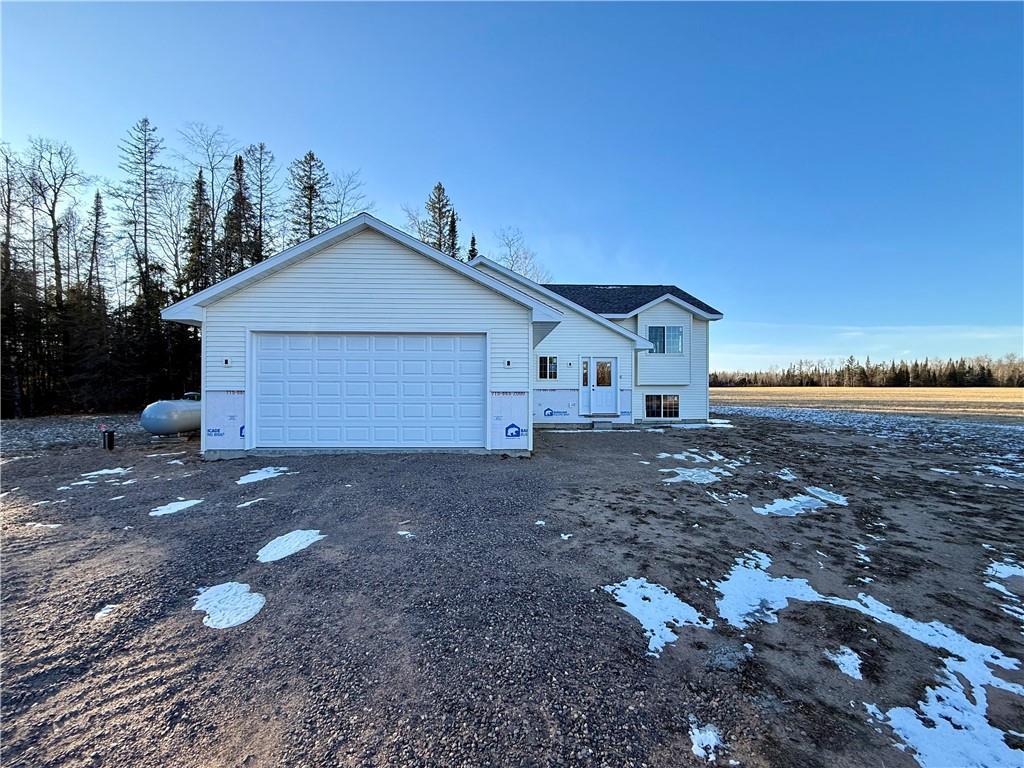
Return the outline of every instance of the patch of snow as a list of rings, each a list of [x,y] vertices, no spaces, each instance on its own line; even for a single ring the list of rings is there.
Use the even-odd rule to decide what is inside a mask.
[[[94,620],[101,620],[107,618],[113,611],[119,607],[119,604],[107,604],[100,609],[94,616]]]
[[[234,582],[228,582],[206,588],[201,588],[198,595],[194,600],[193,610],[205,611],[207,615],[202,619],[204,625],[217,629],[229,628],[245,623],[259,613],[265,603],[263,594],[250,592],[249,584]]]
[[[848,506],[848,500],[843,496],[837,493],[819,487],[812,486],[804,488],[807,492],[827,502],[835,505],[844,506]]]
[[[410,531],[406,530],[399,530],[396,535],[406,538],[414,538],[415,534]]]
[[[70,486],[80,486],[91,485],[96,484],[96,481],[92,480],[83,480],[81,481],[76,481],[71,483]],[[69,486],[65,486],[61,488],[69,488]]]
[[[560,533],[560,538],[565,541],[566,541],[573,537],[573,534],[564,533]]]
[[[904,745],[914,751],[916,760],[925,768],[954,765],[1005,768],[1020,766],[1021,751],[1011,749],[1003,739],[1004,732],[991,725],[986,717],[988,688],[997,688],[1024,697],[1024,686],[1007,681],[995,674],[994,669],[1020,669],[1019,660],[1006,656],[996,648],[977,643],[939,621],[921,622],[893,611],[889,606],[861,592],[855,600],[818,593],[805,579],[772,576],[767,572],[772,560],[763,553],[755,551],[738,558],[730,573],[715,585],[722,596],[717,602],[720,616],[733,626],[743,629],[754,621],[778,622],[777,614],[792,600],[823,603],[846,608],[893,627],[908,637],[947,654],[935,684],[928,687],[916,710],[908,707],[896,707],[883,714],[877,707],[867,710],[879,721],[888,723]]]
[[[847,646],[841,645],[837,651],[833,652],[828,650],[824,651],[824,655],[834,663],[840,671],[852,678],[859,680],[863,679],[861,671],[861,659],[858,654]]]
[[[696,609],[682,601],[678,597],[661,585],[649,582],[644,578],[634,578],[630,577],[620,583],[604,586],[604,591],[610,593],[623,608],[640,622],[648,639],[648,655],[659,656],[665,645],[679,638],[669,627],[697,626],[711,629],[712,623],[700,615]]]
[[[266,467],[261,469],[251,471],[236,481],[236,484],[246,484],[264,480],[279,476],[288,471],[288,467]]]
[[[810,511],[821,509],[828,506],[825,502],[817,498],[803,494],[798,494],[789,498],[777,499],[762,507],[753,507],[752,512],[761,515],[771,515],[792,517]]]
[[[688,451],[674,454],[663,452],[656,454],[656,459],[662,459],[671,458],[682,461],[690,461],[696,463],[709,463],[709,458],[706,458],[697,453]]]
[[[118,496],[112,497],[108,500],[112,501],[121,500],[125,498],[125,496],[124,495],[120,495]]]
[[[28,527],[39,528],[54,529],[59,527],[63,524],[56,524],[50,523],[50,524],[38,522],[28,522],[24,524]]]
[[[88,478],[109,475],[121,475],[131,471],[132,467],[115,467],[117,468],[104,469],[83,473],[79,476]]]
[[[942,468],[932,467],[930,471],[941,474],[946,475],[956,475],[960,474],[959,471]]]
[[[235,508],[245,508],[267,499],[263,497],[260,497],[255,499],[237,504]]]
[[[672,469],[662,469],[658,472],[669,473],[673,472],[676,473],[676,477],[662,479],[664,483],[678,483],[683,481],[700,484],[708,484],[717,482],[723,477],[731,477],[732,473],[721,467],[715,466],[710,469],[677,467]]]
[[[174,465],[179,465],[184,466],[184,461],[183,461],[179,459],[174,459],[169,461],[168,460],[167,464]]]
[[[1020,472],[996,465],[992,464],[977,467],[975,468],[984,472],[1006,478],[1012,478],[1016,479],[1020,478],[1024,478],[1024,472]]]
[[[721,744],[721,737],[717,728],[712,723],[701,727],[695,717],[690,716],[690,722],[689,733],[691,741],[691,751],[697,757],[709,762],[716,762],[716,750]]]
[[[317,530],[295,530],[274,539],[259,550],[257,554],[257,562],[272,562],[282,559],[308,547],[317,541],[326,537]]]
[[[149,513],[149,516],[162,516],[172,514],[189,508],[203,502],[203,499],[195,499],[187,500],[180,496],[178,500],[152,509]]]
[[[643,465],[650,465],[651,463],[650,461],[642,460],[640,460],[639,463]]]
[[[708,422],[680,423],[669,425],[674,429],[684,429],[688,430],[699,429],[710,429],[717,428],[730,429],[734,427],[728,420],[718,419],[709,419]]]
[[[534,524],[537,526],[545,526],[546,522],[543,520],[536,520]]]
[[[798,479],[796,474],[792,470],[788,468],[784,468],[774,473],[777,477],[785,481],[795,481]]]

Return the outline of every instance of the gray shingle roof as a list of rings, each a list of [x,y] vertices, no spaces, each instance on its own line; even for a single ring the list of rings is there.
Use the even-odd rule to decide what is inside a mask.
[[[669,285],[603,285],[545,284],[544,287],[597,314],[627,314],[640,307],[665,295],[670,294],[707,313],[721,315],[720,311],[675,286]]]

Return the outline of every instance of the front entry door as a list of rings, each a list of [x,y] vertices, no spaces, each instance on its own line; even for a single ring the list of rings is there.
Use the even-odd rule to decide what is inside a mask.
[[[618,415],[618,403],[616,358],[592,357],[589,362],[590,406],[590,414],[613,415]]]

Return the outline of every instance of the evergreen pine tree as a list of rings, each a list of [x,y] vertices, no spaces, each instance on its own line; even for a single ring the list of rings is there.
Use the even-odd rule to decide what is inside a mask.
[[[277,170],[273,154],[263,142],[249,146],[245,152],[245,170],[248,186],[251,193],[253,212],[253,224],[251,258],[252,263],[259,263],[272,253],[274,238],[274,224],[276,217],[276,207],[274,203],[274,194],[278,191]]]
[[[457,224],[457,214],[453,209],[449,216],[445,246],[444,252],[456,259],[459,257],[459,250]]]
[[[467,252],[467,260],[472,261],[477,258],[479,254],[476,243],[475,234],[471,234],[471,237],[468,251]]]
[[[290,245],[300,243],[317,235],[330,227],[330,215],[329,194],[331,187],[330,177],[323,163],[313,152],[309,151],[303,157],[293,161],[289,168],[288,232]]]
[[[215,267],[210,249],[209,231],[211,206],[202,169],[200,169],[194,182],[188,209],[188,221],[185,228],[185,264],[182,270],[184,285],[178,286],[187,294],[195,293],[215,283]]]
[[[244,161],[241,155],[235,155],[230,182],[232,193],[223,223],[223,233],[219,244],[220,278],[226,277],[234,274],[256,262],[253,258],[253,233],[255,216],[252,204],[249,198]]]

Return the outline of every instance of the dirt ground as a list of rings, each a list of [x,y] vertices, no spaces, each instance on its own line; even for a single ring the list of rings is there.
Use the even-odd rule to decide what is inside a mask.
[[[716,765],[807,766],[1020,765],[1024,755],[1023,621],[1024,431],[979,429],[932,436],[730,414],[732,428],[538,434],[533,459],[467,455],[341,455],[202,462],[194,445],[125,445],[111,455],[92,447],[7,453],[3,467],[2,562],[2,763],[6,766],[708,765],[702,744],[715,741]],[[241,582],[266,602],[250,621],[223,630],[207,626],[192,604],[199,588]],[[655,638],[606,589],[640,577],[675,594],[674,625],[654,622]],[[326,537],[279,561],[257,562],[257,552],[274,538],[300,528]],[[779,499],[815,498],[808,487],[832,500],[792,517],[754,512]],[[859,680],[825,655],[846,647],[860,661]],[[289,468],[277,477],[239,485],[241,476],[268,465]],[[171,515],[148,513],[180,498],[203,502]],[[717,477],[715,483],[667,482],[702,469]],[[653,589],[634,611],[654,610],[668,593]],[[82,473],[119,467],[129,472],[83,478]]]
[[[1008,423],[1024,424],[1024,389],[1008,387],[916,387],[912,388],[856,387],[714,387],[710,389],[711,406],[808,407],[873,412],[950,416]]]

